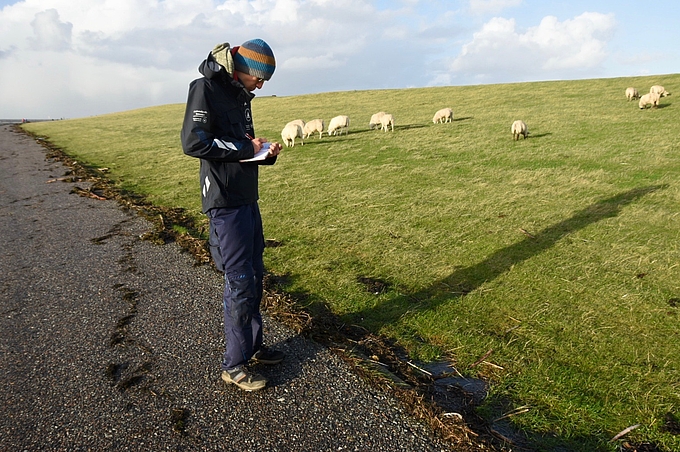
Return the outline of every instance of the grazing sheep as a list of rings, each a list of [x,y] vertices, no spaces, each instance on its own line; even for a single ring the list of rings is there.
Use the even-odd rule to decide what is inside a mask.
[[[299,124],[295,123],[288,123],[281,132],[281,136],[284,142],[287,147],[294,147],[295,143],[295,138],[300,138],[301,145],[304,145],[303,138],[303,133],[302,128]]]
[[[306,139],[315,132],[319,132],[319,138],[323,137],[322,136],[323,130],[325,125],[323,119],[314,119],[305,124],[303,128],[304,138]]]
[[[372,129],[377,129],[381,124],[380,118],[386,114],[384,111],[382,111],[372,115],[369,124],[369,128]]]
[[[452,122],[453,118],[453,112],[451,108],[445,108],[438,110],[435,114],[433,118],[433,123],[438,123]]]
[[[350,121],[348,116],[344,115],[340,115],[332,118],[328,126],[327,132],[329,136],[338,134],[341,135],[344,129],[346,135],[348,133],[349,123]]]
[[[625,93],[626,97],[629,101],[640,98],[640,96],[638,90],[632,87],[630,87],[626,89]]]
[[[640,98],[639,105],[639,109],[645,109],[647,105],[651,105],[652,108],[657,108],[659,104],[660,96],[659,94],[650,92],[644,95]]]
[[[528,130],[527,126],[522,120],[517,120],[512,123],[511,130],[513,137],[515,141],[519,140],[519,136],[522,135],[525,140],[528,134]]]
[[[381,127],[381,129],[385,132],[387,132],[391,125],[391,130],[393,133],[394,129],[394,120],[393,115],[385,113],[380,119]]]
[[[293,124],[294,125],[298,125],[302,128],[304,128],[305,124],[305,121],[301,119],[297,119],[287,123],[286,126]]]
[[[664,88],[664,87],[659,85],[655,85],[650,88],[650,93],[653,93],[657,94],[661,97],[665,97],[670,95],[672,93],[667,92]]]

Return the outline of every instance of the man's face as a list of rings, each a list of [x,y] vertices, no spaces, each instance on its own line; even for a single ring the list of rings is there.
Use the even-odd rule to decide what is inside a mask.
[[[237,77],[247,90],[251,92],[257,89],[261,89],[265,81],[264,79],[253,76],[239,71],[235,71]]]

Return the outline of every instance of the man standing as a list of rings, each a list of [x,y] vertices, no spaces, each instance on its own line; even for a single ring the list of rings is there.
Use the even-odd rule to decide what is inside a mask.
[[[269,45],[261,39],[253,39],[231,49],[228,43],[217,45],[198,68],[203,76],[190,84],[181,137],[184,154],[200,159],[200,181],[202,197],[202,210],[210,219],[210,249],[217,268],[225,273],[225,287],[223,300],[226,347],[222,362],[222,379],[245,390],[252,391],[264,388],[267,382],[265,378],[249,370],[247,366],[251,360],[267,364],[278,364],[284,359],[283,353],[265,348],[263,344],[262,319],[259,308],[262,297],[264,266],[263,262],[264,240],[261,218],[258,205],[258,165],[274,165],[281,148],[280,144],[255,137],[251,109],[252,92],[270,79],[275,69],[275,58]]]

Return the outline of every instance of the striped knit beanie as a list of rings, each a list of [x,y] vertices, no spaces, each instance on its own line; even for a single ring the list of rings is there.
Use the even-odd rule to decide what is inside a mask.
[[[240,47],[236,48],[236,52],[233,54],[234,70],[241,72],[266,80],[270,79],[274,72],[276,64],[273,52],[267,43],[261,39],[255,39],[244,42]]]

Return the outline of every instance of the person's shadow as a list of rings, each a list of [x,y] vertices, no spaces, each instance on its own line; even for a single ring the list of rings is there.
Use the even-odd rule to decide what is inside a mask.
[[[398,321],[407,312],[418,312],[432,309],[446,301],[464,296],[484,284],[507,272],[515,265],[531,258],[548,249],[565,236],[604,219],[617,216],[625,206],[650,193],[667,187],[667,185],[657,185],[632,189],[599,201],[577,212],[572,216],[514,244],[498,250],[480,262],[471,266],[462,268],[416,292],[399,296],[374,305],[362,311],[347,314],[342,321],[358,323],[365,319],[378,328]]]
[[[553,246],[564,237],[599,221],[617,216],[625,206],[648,194],[667,187],[669,185],[655,185],[632,189],[599,201],[575,213],[569,218],[553,225],[512,245],[500,249],[478,263],[458,270],[414,293],[401,292],[392,298],[360,311],[337,316],[320,300],[306,293],[291,294],[295,300],[304,300],[313,315],[308,325],[302,329],[301,336],[308,337],[325,345],[346,344],[348,349],[357,350],[363,353],[381,352],[384,345],[392,347],[397,360],[409,360],[407,351],[392,341],[376,341],[371,332],[362,325],[370,325],[371,331],[376,331],[384,326],[397,323],[407,313],[416,313],[433,309],[442,303],[461,298],[482,285],[508,271],[515,265],[537,255]],[[425,390],[430,401],[447,412],[469,412],[487,396],[487,385],[485,381],[461,375],[447,362],[433,363],[419,363],[433,375],[431,386]],[[535,432],[519,432],[504,424],[496,422],[492,425],[495,431],[503,430],[504,435],[519,444],[524,444]],[[374,293],[382,293],[391,289],[388,283],[360,276],[356,279]],[[282,380],[297,378],[302,361],[313,359],[318,352],[312,346],[293,365],[292,373]],[[486,432],[489,426],[481,421],[468,425],[475,432]],[[292,283],[287,276],[275,277],[274,285],[284,287]],[[579,441],[596,441],[591,438],[565,439],[563,444],[580,444]],[[398,366],[389,365],[390,371],[402,377]],[[275,385],[280,384],[283,377],[273,377]]]

